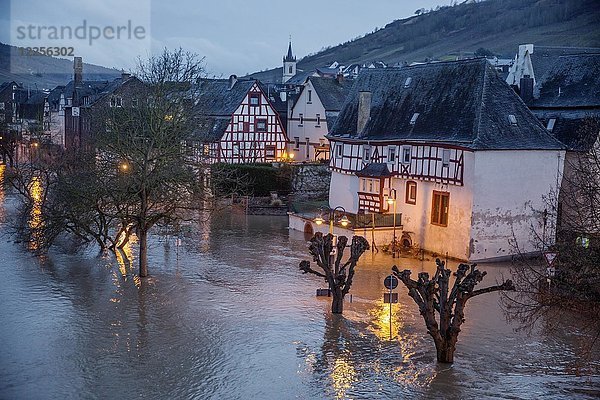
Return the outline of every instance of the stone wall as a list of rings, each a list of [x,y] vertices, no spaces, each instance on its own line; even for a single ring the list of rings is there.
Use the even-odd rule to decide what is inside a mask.
[[[327,164],[293,164],[292,186],[295,200],[324,200],[328,198],[331,175]]]

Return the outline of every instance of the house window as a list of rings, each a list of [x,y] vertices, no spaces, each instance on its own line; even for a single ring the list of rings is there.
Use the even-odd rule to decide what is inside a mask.
[[[299,150],[300,142],[300,138],[298,137],[294,137],[294,148],[295,150]]]
[[[442,156],[442,167],[446,167],[445,168],[449,167],[450,157],[450,150],[448,149],[443,149]]]
[[[414,113],[410,121],[410,125],[415,125],[418,118],[420,114],[418,113]]]
[[[304,118],[302,113],[300,114],[299,115],[299,126],[303,126]]]
[[[396,158],[396,147],[394,146],[389,146],[388,149],[388,154],[387,161],[391,163],[395,162]]]
[[[402,149],[402,163],[405,164],[409,164],[411,161],[411,147],[409,146],[403,146]]]
[[[363,161],[366,162],[370,162],[371,154],[371,150],[370,145],[363,145]]]
[[[320,114],[316,114],[316,120],[317,120],[316,125],[318,128],[321,124],[321,116]]]
[[[308,90],[307,97],[308,97],[307,102],[307,103],[311,103],[312,101],[312,90]]]
[[[508,117],[509,121],[511,125],[516,126],[517,124],[517,120],[515,115],[511,114]]]
[[[554,128],[556,122],[556,118],[551,118],[550,120],[549,118],[546,129],[550,132],[552,132]]]
[[[360,178],[360,188],[362,192],[367,193],[378,194],[379,192],[379,186],[380,182],[379,179],[364,178]]]
[[[307,159],[310,158],[310,138],[306,138],[306,157]]]
[[[267,121],[264,119],[257,119],[256,122],[256,131],[259,132],[266,132],[267,130]]]
[[[343,158],[343,145],[341,144],[337,144],[336,147],[336,158]]]
[[[448,226],[448,218],[449,198],[450,194],[447,192],[443,192],[433,191],[431,223],[435,225],[444,226]]]
[[[276,148],[274,145],[269,145],[265,146],[265,157],[268,159],[273,159],[275,158]]]
[[[413,181],[407,181],[406,183],[406,187],[405,202],[408,204],[412,204],[412,205],[416,204],[417,192],[417,183]]]
[[[240,150],[239,145],[240,144],[237,143],[233,144],[232,151],[233,156],[239,156]]]
[[[84,96],[82,100],[83,100],[83,105],[86,106],[90,105],[90,100],[89,96]]]
[[[112,107],[122,107],[122,98],[119,96],[113,96],[110,98],[110,102],[109,106]]]
[[[410,86],[412,81],[412,77],[407,77],[404,83],[404,88],[409,88]]]
[[[259,106],[260,100],[260,95],[257,93],[254,93],[250,94],[250,105],[253,106]]]

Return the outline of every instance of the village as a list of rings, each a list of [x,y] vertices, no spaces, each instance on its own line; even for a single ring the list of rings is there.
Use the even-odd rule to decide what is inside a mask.
[[[509,259],[518,250],[509,243],[519,243],[521,253],[538,251],[531,239],[531,227],[544,227],[543,243],[552,244],[554,235],[567,223],[560,202],[557,212],[550,212],[543,200],[552,192],[569,191],[563,183],[573,159],[598,143],[598,129],[588,125],[600,115],[600,105],[597,100],[600,49],[543,47],[527,44],[519,46],[513,59],[479,58],[389,66],[379,61],[345,66],[335,63],[309,71],[298,71],[291,41],[283,59],[282,76],[275,82],[263,82],[252,78],[204,79],[199,83],[193,146],[196,157],[211,163],[245,164],[264,163],[304,165],[304,171],[330,169],[312,185],[328,193],[328,207],[289,213],[289,227],[312,234],[316,231],[363,235],[372,243],[396,251],[426,252],[465,261]],[[95,110],[104,105],[116,108],[133,106],[138,100],[131,95],[143,84],[137,77],[125,72],[118,79],[102,81],[86,80],[81,57],[74,57],[73,81],[49,90],[32,90],[14,82],[3,82],[0,92],[6,129],[1,138],[2,160],[9,164],[25,163],[50,148],[68,150],[92,145],[92,121]],[[344,215],[348,222],[343,226],[338,223]],[[317,217],[325,213],[325,223]]]

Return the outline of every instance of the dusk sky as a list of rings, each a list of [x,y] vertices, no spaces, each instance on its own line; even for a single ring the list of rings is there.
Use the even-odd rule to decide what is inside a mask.
[[[137,55],[144,57],[165,47],[172,48],[182,47],[206,57],[207,69],[210,75],[243,74],[280,66],[291,34],[295,54],[298,58],[364,34],[395,20],[413,15],[416,9],[450,4],[449,0],[432,0],[412,1],[380,0],[373,2],[350,0],[342,2],[306,0],[300,3],[270,0],[243,1],[239,0],[215,1],[180,0],[167,2],[146,0],[89,2],[78,0],[30,1],[0,0],[0,41],[17,46],[73,46],[77,55],[83,56],[85,62],[126,69],[133,67]],[[86,32],[86,39],[66,38],[68,32],[82,26],[84,20],[87,25],[79,31],[80,37]],[[51,37],[51,28],[63,29],[63,37]],[[110,40],[103,36],[90,42],[90,37],[105,30]],[[122,38],[113,38],[116,28],[129,26],[129,30],[121,29]],[[138,38],[132,37],[132,31],[137,27]],[[32,24],[35,28],[27,30]]]

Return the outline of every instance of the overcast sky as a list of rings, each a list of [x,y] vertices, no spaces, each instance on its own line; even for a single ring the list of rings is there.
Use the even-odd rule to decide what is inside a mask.
[[[357,0],[335,1],[306,0],[299,2],[275,0],[210,0],[181,0],[177,1],[123,0],[84,1],[79,0],[0,0],[0,41],[18,46],[35,46],[74,47],[77,54],[83,56],[85,62],[127,69],[133,66],[136,55],[145,56],[166,47],[171,48],[182,47],[205,56],[209,73],[216,75],[242,74],[280,66],[291,34],[294,53],[298,58],[318,51],[323,47],[337,44],[384,26],[391,21],[413,15],[416,9],[450,4],[450,0],[379,0],[371,1]],[[85,20],[86,26],[77,32],[81,38],[67,37],[70,31],[82,26]],[[62,29],[62,37],[50,36],[53,28]],[[114,37],[118,27],[122,27],[119,38]],[[102,30],[100,39],[93,39]]]

